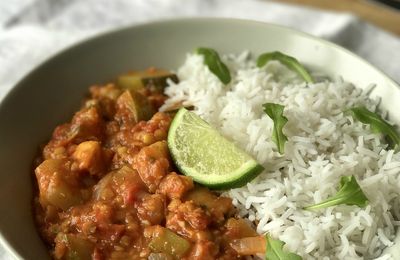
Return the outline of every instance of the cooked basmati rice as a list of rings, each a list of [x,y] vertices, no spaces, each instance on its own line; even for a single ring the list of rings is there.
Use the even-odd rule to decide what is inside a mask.
[[[371,86],[363,90],[339,78],[332,81],[324,80],[314,84],[305,84],[292,72],[278,62],[271,61],[263,68],[257,68],[248,51],[238,55],[229,55],[221,57],[231,70],[232,82],[225,87],[206,67],[201,56],[188,53],[185,63],[178,70],[179,83],[170,82],[166,92],[169,97],[164,108],[181,102],[185,105],[194,105],[195,112],[255,158],[265,167],[265,171],[252,181],[243,187],[226,191],[225,195],[230,196],[242,215],[255,223],[259,233],[268,233],[273,237],[284,241],[287,249],[307,259],[375,259],[387,260],[400,258],[382,253],[384,248],[393,244],[395,236],[395,226],[399,226],[400,208],[400,154],[386,149],[387,145],[380,135],[372,133],[368,125],[362,124],[342,111],[356,105],[363,105],[372,110],[376,110],[377,102],[368,97]],[[312,211],[302,210],[303,207],[320,202],[336,193],[341,176],[354,175],[369,200],[369,205],[365,208],[343,205]],[[271,140],[273,121],[262,111],[262,104],[267,102],[278,103],[285,106],[284,115],[289,119],[283,130],[288,137],[284,154],[280,155],[277,151],[275,143]]]

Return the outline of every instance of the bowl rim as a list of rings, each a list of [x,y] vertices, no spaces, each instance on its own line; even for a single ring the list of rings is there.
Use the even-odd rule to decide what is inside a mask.
[[[199,23],[211,22],[233,24],[246,24],[250,26],[254,25],[266,27],[274,28],[289,34],[292,34],[312,40],[333,49],[343,53],[345,55],[350,56],[358,62],[363,63],[375,71],[390,84],[396,86],[400,91],[400,85],[393,79],[384,72],[365,59],[349,50],[337,44],[330,41],[310,34],[290,27],[273,23],[255,20],[239,18],[217,17],[210,17],[204,16],[202,17],[191,17],[165,18],[125,25],[115,28],[105,30],[85,38],[80,39],[73,43],[63,47],[40,62],[23,75],[17,82],[13,84],[5,95],[0,101],[0,111],[4,110],[4,107],[9,101],[23,86],[23,82],[42,69],[46,64],[51,62],[66,54],[70,51],[83,45],[89,45],[96,41],[106,37],[111,37],[115,34],[120,34],[131,30],[135,30],[141,28],[151,27],[168,24],[184,24]],[[3,247],[5,254],[10,254],[16,259],[23,259],[19,252],[10,244],[4,235],[0,226],[0,246]]]

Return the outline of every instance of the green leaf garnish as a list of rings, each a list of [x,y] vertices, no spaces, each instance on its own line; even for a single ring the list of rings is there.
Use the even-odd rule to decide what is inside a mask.
[[[272,140],[277,144],[278,152],[283,155],[285,142],[289,139],[285,136],[282,130],[285,124],[287,123],[288,119],[284,116],[283,115],[284,106],[278,104],[270,103],[265,103],[264,105],[263,103],[264,112],[272,119],[274,123],[274,127],[272,136]]]
[[[230,71],[229,70],[226,65],[222,62],[218,54],[214,49],[201,47],[196,49],[196,53],[204,56],[204,62],[208,67],[213,74],[219,78],[222,83],[227,84],[231,81]]]
[[[356,180],[354,176],[344,176],[341,177],[339,190],[336,195],[320,203],[304,208],[304,209],[309,210],[325,208],[333,206],[342,204],[351,205],[356,205],[360,207],[365,207],[368,203],[368,199],[363,192]]]
[[[366,108],[361,106],[362,107],[355,107],[350,109],[352,116],[358,120],[365,124],[369,124],[373,132],[383,134],[387,140],[389,145],[389,149],[393,149],[398,150],[400,143],[400,136],[397,132],[394,126],[385,121],[382,117],[377,114],[370,111]]]
[[[290,252],[286,252],[282,249],[285,243],[279,240],[276,240],[272,238],[268,235],[266,235],[266,249],[265,260],[299,260],[303,259],[298,255]]]
[[[299,74],[305,81],[309,83],[313,83],[314,81],[310,74],[308,72],[304,67],[305,66],[301,65],[299,61],[293,57],[289,56],[278,51],[274,51],[276,52],[265,53],[260,55],[257,60],[257,66],[261,68],[262,67],[270,61],[272,60],[276,60],[280,62],[291,70]]]

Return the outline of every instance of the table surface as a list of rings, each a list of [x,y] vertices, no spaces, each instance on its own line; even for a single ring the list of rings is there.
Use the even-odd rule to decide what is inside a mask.
[[[337,11],[345,11],[353,13],[366,20],[384,29],[397,35],[400,35],[400,10],[395,9],[383,4],[374,1],[360,0],[292,0],[279,0],[276,2],[284,2],[301,5],[309,6],[328,10]]]

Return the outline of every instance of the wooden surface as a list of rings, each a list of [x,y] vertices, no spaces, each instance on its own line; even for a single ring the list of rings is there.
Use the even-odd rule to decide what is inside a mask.
[[[283,2],[314,7],[328,10],[337,11],[342,11],[349,12],[353,13],[366,20],[386,30],[395,34],[400,35],[400,11],[382,4],[378,3],[374,1],[362,0],[275,0],[278,2]]]

